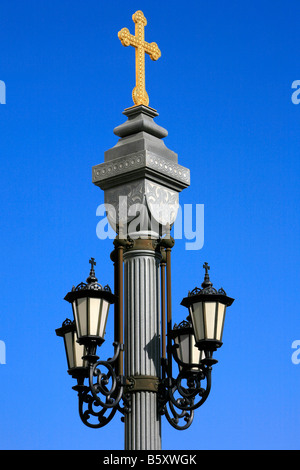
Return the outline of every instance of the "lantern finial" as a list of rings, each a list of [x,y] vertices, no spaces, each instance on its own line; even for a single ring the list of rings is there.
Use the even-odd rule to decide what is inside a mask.
[[[203,266],[204,270],[205,268],[205,273],[204,282],[202,283],[202,287],[205,288],[213,287],[211,286],[213,285],[212,282],[210,280],[209,273],[208,275],[208,270],[210,270],[210,267],[206,261]]]
[[[98,281],[98,280],[95,275],[95,272],[94,267],[96,264],[94,257],[89,260],[89,262],[91,265],[90,273],[89,276],[86,281],[89,283],[93,283]]]

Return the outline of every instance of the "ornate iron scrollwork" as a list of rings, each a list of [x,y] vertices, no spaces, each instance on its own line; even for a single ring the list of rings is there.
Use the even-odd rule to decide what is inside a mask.
[[[196,287],[193,290],[188,293],[188,296],[203,294],[217,294],[226,295],[225,289],[221,288],[218,290],[215,288],[210,286],[203,289]]]
[[[164,379],[162,379],[159,390],[159,394],[160,414],[165,415],[168,422],[177,430],[184,430],[190,427],[193,421],[194,415],[194,411],[204,404],[209,395],[211,388],[211,378],[212,364],[216,361],[207,357],[199,364],[185,364],[179,358],[177,352],[177,345],[172,345],[172,354],[167,361],[163,361],[162,366]],[[173,357],[179,366],[179,373],[176,379],[171,376],[168,363]],[[203,381],[207,382],[204,388]]]
[[[89,348],[88,353],[84,358],[88,363],[88,370],[85,378],[88,378],[88,385],[84,385],[84,378],[78,378],[78,384],[72,388],[78,392],[79,406],[79,415],[83,423],[87,426],[93,428],[100,428],[109,423],[118,410],[123,415],[130,411],[130,401],[128,395],[124,390],[125,382],[125,377],[116,374],[115,368],[115,364],[124,345],[118,343],[114,343],[115,349],[115,353],[113,357],[105,361],[100,359],[95,355],[93,349]],[[121,400],[123,400],[123,408],[121,405]]]

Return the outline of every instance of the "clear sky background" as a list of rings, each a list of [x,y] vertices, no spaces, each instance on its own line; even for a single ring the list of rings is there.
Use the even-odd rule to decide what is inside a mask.
[[[147,18],[146,41],[157,41],[163,55],[156,63],[146,57],[146,83],[151,106],[160,112],[155,121],[169,131],[165,144],[178,154],[179,163],[191,169],[191,186],[181,193],[181,204],[205,204],[205,243],[200,251],[185,250],[185,240],[178,240],[173,251],[173,318],[178,324],[186,315],[186,309],[179,304],[189,291],[202,282],[204,260],[211,265],[210,275],[215,287],[223,287],[236,301],[228,311],[223,339],[224,344],[215,357],[220,361],[214,368],[212,392],[206,404],[196,412],[194,422],[189,431],[175,431],[163,417],[163,449],[299,449],[300,399],[300,366],[292,363],[292,343],[300,338],[299,277],[299,196],[300,106],[292,103],[292,82],[300,79],[299,44],[299,1],[265,0],[153,1],[2,0],[0,10],[0,79],[6,83],[6,105],[0,105],[1,283],[0,340],[6,344],[6,364],[0,364],[0,449],[123,449],[123,425],[118,414],[103,430],[87,429],[79,419],[73,379],[68,375],[62,340],[55,335],[55,330],[71,313],[70,306],[62,299],[72,286],[86,279],[91,255],[97,259],[96,273],[101,283],[113,285],[112,240],[99,240],[96,235],[98,205],[103,203],[103,192],[91,183],[91,167],[104,161],[104,152],[118,142],[112,130],[124,121],[123,110],[132,105],[131,92],[134,85],[134,49],[121,46],[117,33],[123,26],[135,31],[131,15],[140,8]],[[108,358],[113,350],[109,332],[102,354]],[[112,316],[108,328],[112,331]]]

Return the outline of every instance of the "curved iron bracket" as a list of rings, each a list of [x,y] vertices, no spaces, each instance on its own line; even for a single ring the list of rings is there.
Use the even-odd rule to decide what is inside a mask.
[[[84,359],[88,361],[88,386],[83,383],[84,379],[78,379],[78,385],[72,388],[78,392],[79,408],[79,415],[83,423],[87,426],[93,428],[99,428],[104,426],[109,423],[118,410],[123,414],[127,413],[130,408],[129,400],[124,390],[125,384],[125,377],[121,375],[117,376],[115,370],[115,365],[120,353],[123,349],[123,345],[119,343],[113,343],[115,350],[114,356],[105,361],[100,360],[93,352],[89,351]],[[120,402],[123,398],[124,405],[122,408]],[[96,382],[94,379],[96,376]]]
[[[161,381],[159,389],[159,406],[160,414],[165,415],[169,423],[176,429],[181,430],[185,430],[192,424],[195,410],[202,406],[208,397],[211,390],[211,379],[212,365],[217,361],[208,358],[199,364],[185,364],[178,358],[177,351],[177,345],[173,345],[171,349],[171,355],[162,365],[164,379]],[[179,373],[176,379],[170,376],[170,369],[167,363],[174,358],[179,367]],[[207,381],[205,387],[203,387],[203,381]]]

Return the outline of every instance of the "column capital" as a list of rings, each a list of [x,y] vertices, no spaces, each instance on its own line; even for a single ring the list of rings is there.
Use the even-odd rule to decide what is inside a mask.
[[[179,193],[190,185],[190,170],[178,164],[178,155],[166,147],[163,140],[168,134],[166,130],[154,122],[154,117],[158,116],[157,112],[151,108],[141,105],[123,111],[128,120],[113,130],[120,138],[117,144],[112,148],[105,152],[105,159],[104,163],[94,166],[92,172],[92,180],[94,184],[104,190],[104,200],[106,207],[108,220],[114,230],[119,234],[119,226],[122,224],[129,236],[134,237],[139,231],[142,238],[150,237],[157,238],[165,234],[167,225],[172,226],[175,221],[179,206]],[[136,229],[132,227],[136,221]]]

